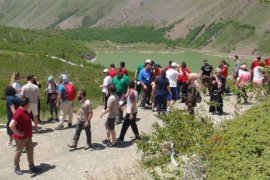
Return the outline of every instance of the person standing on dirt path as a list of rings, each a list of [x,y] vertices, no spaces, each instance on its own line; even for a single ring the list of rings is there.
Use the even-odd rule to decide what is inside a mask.
[[[155,82],[156,79],[158,79],[156,78],[160,76],[163,70],[162,69],[160,65],[158,64],[154,64],[154,68],[152,70],[152,74],[153,76],[151,86],[151,95],[152,109],[153,113],[156,109],[155,109],[157,105],[156,96],[152,93],[154,88]]]
[[[208,60],[204,60],[204,62],[203,60],[204,64],[201,68],[200,79],[201,80],[204,87],[204,92],[206,92],[206,88],[208,88],[208,92],[210,96],[211,92],[211,85],[210,80],[213,74],[213,66],[208,63]]]
[[[104,69],[103,71],[104,77],[103,84],[99,86],[101,87],[99,88],[102,88],[103,99],[104,107],[104,112],[107,108],[107,101],[109,97],[108,86],[112,83],[112,79],[110,75],[109,76],[109,71],[108,69]]]
[[[16,90],[11,86],[7,86],[5,89],[5,95],[7,103],[6,102],[7,112],[7,122],[6,126],[7,130],[7,133],[9,137],[9,140],[7,145],[10,147],[13,147],[13,142],[12,144],[13,139],[12,137],[13,133],[9,126],[10,123],[12,119],[15,112],[18,108],[20,106],[21,100],[20,98],[16,96]]]
[[[70,145],[67,146],[76,150],[77,146],[80,136],[82,130],[84,129],[86,134],[87,139],[87,143],[85,147],[84,146],[84,150],[87,150],[91,148],[91,125],[91,121],[93,114],[93,110],[92,105],[89,99],[87,99],[85,90],[79,90],[78,93],[78,98],[80,105],[78,113],[77,120],[76,130],[75,134],[73,138],[73,143]]]
[[[22,91],[21,85],[19,81],[20,81],[20,73],[18,72],[14,72],[12,75],[11,79],[11,83],[10,84],[16,91],[16,95],[17,97],[21,97],[21,89]]]
[[[135,89],[135,83],[134,81],[130,81],[129,83],[129,87],[128,91],[126,95],[127,103],[128,104],[121,108],[123,111],[126,107],[127,108],[127,112],[125,118],[125,120],[123,124],[119,138],[118,137],[117,141],[124,141],[124,137],[130,125],[135,136],[135,139],[139,140],[140,138],[139,132],[138,129],[136,122],[136,118],[137,116],[138,110],[136,105],[138,100],[138,93]]]
[[[45,92],[46,94],[47,104],[49,104],[50,112],[51,117],[50,117],[48,121],[58,121],[58,110],[56,106],[56,102],[58,91],[58,86],[54,80],[54,78],[53,76],[49,76],[48,78],[48,82],[47,83]]]
[[[259,64],[261,60],[261,56],[257,56],[256,60],[254,60],[251,64],[251,68],[250,66],[251,70],[251,80],[253,80],[254,74],[254,69],[259,66]]]
[[[32,75],[33,79],[33,84],[37,86],[38,86],[39,89],[41,89],[41,85],[39,81],[38,82],[38,78],[34,75]],[[37,117],[39,122],[41,122],[40,115],[41,104],[40,103],[40,97],[38,100],[38,113]]]
[[[198,76],[196,73],[190,73],[188,77],[188,82],[189,82],[187,91],[188,93],[187,99],[185,103],[188,109],[188,112],[192,115],[194,115],[195,111],[194,113],[194,108],[195,108],[197,104],[196,99],[196,94],[197,94],[199,90],[199,86],[197,82]]]
[[[61,84],[59,87],[57,99],[56,104],[57,108],[61,109],[60,110],[59,119],[60,119],[60,123],[55,129],[55,130],[59,130],[64,129],[64,122],[67,115],[68,117],[68,127],[70,128],[72,127],[73,113],[73,101],[76,95],[76,93],[72,84],[68,82],[68,79],[66,74],[61,74],[59,79]]]
[[[113,77],[116,76],[117,72],[115,69],[115,64],[111,64],[109,70],[109,72],[108,72],[111,78],[115,78]]]
[[[114,84],[110,84],[112,85],[109,85],[109,92],[110,96],[108,100],[107,107],[107,109],[101,114],[100,118],[101,118],[106,114],[108,113],[108,117],[105,123],[106,133],[107,136],[105,140],[101,141],[104,143],[102,144],[107,144],[107,146],[111,147],[115,147],[117,146],[116,141],[115,127],[115,123],[119,109],[119,99],[117,95],[116,94],[116,87]],[[110,139],[110,135],[112,138],[112,144],[110,140]]]
[[[177,71],[178,67],[178,63],[177,65],[174,61],[171,65],[171,69],[167,70],[166,73],[167,78],[169,79],[170,87],[172,95],[170,96],[168,96],[169,105],[168,109],[172,108],[175,103],[177,99],[177,80],[179,75],[183,75],[181,74]]]
[[[142,86],[142,98],[140,104],[141,107],[144,108],[147,106],[149,106],[151,94],[151,89],[152,77],[151,64],[149,63],[145,63],[145,68],[140,71],[139,78],[138,78]]]
[[[112,83],[113,84],[115,85],[116,89],[116,95],[118,96],[118,100],[119,98],[121,104],[120,105],[118,116],[117,121],[116,119],[116,124],[120,124],[124,118],[123,117],[123,110],[122,112],[121,108],[124,104],[125,99],[124,98],[124,94],[127,92],[129,80],[129,77],[123,74],[122,73],[120,69],[119,69],[116,76],[113,78]]]
[[[38,120],[38,101],[40,97],[40,92],[38,86],[33,84],[33,82],[34,80],[32,75],[28,75],[30,76],[27,76],[27,84],[22,87],[21,96],[22,97],[29,98],[30,102],[30,107],[29,109],[33,116],[35,127],[35,131],[38,131],[38,126],[37,128]]]
[[[178,77],[177,84],[177,95],[178,99],[182,98],[181,102],[184,103],[186,101],[187,93],[188,83],[187,78],[190,73],[190,69],[187,67],[186,62],[182,62],[180,67],[178,68],[178,72],[183,75],[179,75]]]
[[[128,71],[125,66],[125,62],[120,62],[120,68],[119,68],[122,74],[128,76]]]
[[[16,111],[13,116],[13,117],[9,126],[13,133],[13,137],[16,143],[15,157],[14,160],[14,170],[17,175],[22,175],[23,173],[20,168],[20,158],[22,153],[24,149],[26,149],[29,166],[30,170],[29,171],[30,174],[34,174],[39,172],[39,170],[34,164],[34,160],[33,155],[34,157],[34,150],[32,142],[32,124],[30,115],[28,111],[30,110],[30,102],[29,98],[25,97],[22,97],[20,106]]]
[[[241,72],[237,78],[236,84],[235,86],[239,89],[239,93],[237,94],[238,96],[238,103],[240,103],[240,100],[242,96],[244,99],[244,104],[248,104],[248,97],[246,91],[246,89],[251,79],[251,73],[249,72],[248,71],[247,65],[246,64],[242,64],[244,65],[240,66]]]
[[[234,80],[237,80],[240,68],[240,61],[238,55],[235,55],[233,59],[235,64],[234,65],[232,76]]]

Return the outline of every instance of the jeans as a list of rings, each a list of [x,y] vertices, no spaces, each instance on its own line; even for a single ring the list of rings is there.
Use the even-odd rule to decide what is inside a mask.
[[[53,111],[55,113],[55,117],[59,116],[58,115],[58,110],[56,106],[56,99],[49,99],[50,114],[52,118],[53,116]]]
[[[131,120],[129,119],[130,115],[128,112],[125,117],[125,120],[123,124],[119,138],[120,140],[124,140],[125,135],[130,125],[131,127],[133,132],[136,137],[139,137],[138,126],[137,128],[136,119],[137,113],[134,113],[133,116],[134,118]]]
[[[141,107],[145,107],[145,104],[150,102],[151,92],[151,85],[146,85],[147,88],[145,90],[142,86],[142,95],[141,104],[140,102]]]
[[[19,162],[20,164],[20,158],[22,153],[25,148],[27,152],[27,157],[29,165],[29,167],[33,167],[34,165],[33,154],[34,150],[32,142],[32,137],[29,138],[16,140],[15,139],[16,144],[16,148],[15,152],[14,163],[15,169],[20,169]]]
[[[72,123],[73,115],[73,108],[72,101],[66,100],[60,105],[60,112],[59,117],[61,124],[63,124],[66,118],[67,115],[68,117],[68,122],[71,123]]]
[[[86,128],[85,129],[84,126],[85,121],[78,121],[76,126],[76,130],[75,134],[73,138],[73,143],[77,145],[78,142],[80,137],[81,131],[84,129],[86,134],[87,140],[87,144],[90,145],[91,145],[91,129],[90,125]]]
[[[157,111],[159,112],[163,111],[161,112],[166,112],[167,108],[167,94],[163,95],[157,95],[156,97],[157,107]]]
[[[108,109],[107,108],[107,102],[109,97],[106,95],[108,93],[103,93],[103,98],[104,106],[104,110]]]

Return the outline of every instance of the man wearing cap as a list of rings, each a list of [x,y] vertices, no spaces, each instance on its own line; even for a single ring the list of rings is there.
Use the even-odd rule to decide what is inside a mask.
[[[208,88],[209,96],[211,93],[211,86],[210,79],[213,73],[213,66],[208,63],[208,60],[204,60],[204,62],[203,60],[204,64],[201,68],[201,71],[200,78],[204,87],[204,91],[207,87]]]
[[[242,64],[244,65],[240,66],[241,72],[239,72],[239,75],[236,82],[236,86],[239,90],[240,92],[238,94],[238,101],[240,102],[241,95],[244,99],[244,103],[246,104],[249,102],[247,101],[248,97],[246,92],[246,88],[251,79],[251,73],[249,72],[248,71],[247,65],[246,64]]]
[[[142,69],[144,69],[145,65],[145,64],[146,63],[151,63],[151,60],[149,59],[148,58],[145,62],[145,63],[144,63],[139,65],[136,70],[135,73],[135,77],[134,75],[135,78],[136,88],[135,88],[138,93],[138,96],[140,94],[141,90],[141,84],[139,80],[138,81],[139,74]]]
[[[70,128],[72,127],[73,113],[72,101],[66,99],[66,90],[65,85],[69,84],[66,74],[61,74],[59,80],[60,78],[60,81],[61,85],[59,86],[57,99],[56,104],[57,108],[61,109],[60,110],[59,118],[60,120],[60,125],[58,125],[55,129],[55,130],[59,130],[64,129],[64,122],[67,115],[68,117],[68,127]]]
[[[151,87],[152,79],[151,64],[149,63],[145,63],[145,68],[140,71],[138,80],[139,80],[142,86],[142,92],[143,92],[141,101],[140,106],[143,108],[145,108],[147,102],[148,104],[150,101],[151,91],[150,93]]]
[[[173,95],[169,96],[168,101],[170,101],[170,105],[169,109],[170,108],[173,106],[177,99],[177,80],[179,75],[183,75],[181,74],[177,71],[178,66],[179,65],[174,62],[171,64],[171,68],[166,71],[166,75],[168,79],[170,84],[170,89],[172,94]]]
[[[47,83],[45,93],[46,91],[47,105],[48,103],[50,108],[50,112],[51,118],[50,116],[49,121],[54,120],[58,121],[58,110],[56,106],[56,102],[58,90],[58,86],[54,80],[53,76],[49,76],[48,78],[48,82]],[[55,115],[54,117],[53,113],[54,111]]]
[[[112,79],[110,75],[109,76],[109,71],[108,69],[104,69],[103,72],[105,79],[104,77],[103,84],[99,86],[101,87],[99,88],[102,88],[103,97],[104,107],[104,112],[107,108],[107,103],[109,96],[108,90],[108,86],[112,83]]]

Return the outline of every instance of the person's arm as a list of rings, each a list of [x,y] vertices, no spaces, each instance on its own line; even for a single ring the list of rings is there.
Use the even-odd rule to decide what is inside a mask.
[[[24,133],[23,132],[19,132],[16,127],[17,123],[14,119],[12,119],[9,125],[9,126],[13,133],[17,134],[18,136],[23,137],[24,135]]]
[[[202,80],[202,76],[203,72],[201,69],[200,76],[200,80]]]
[[[153,85],[152,96],[155,96],[156,90],[156,83],[155,81]]]
[[[138,74],[138,70],[136,70],[134,75],[134,79],[137,80]]]
[[[139,75],[139,81],[140,81],[143,88],[146,89],[147,89],[147,87],[144,83],[142,79],[142,69]]]
[[[16,110],[14,104],[10,105],[10,108],[13,115],[14,115],[14,114]]]
[[[168,91],[170,96],[172,96],[172,94],[171,89],[169,85],[167,85],[167,91]]]
[[[106,110],[100,115],[100,118],[104,117],[103,116],[111,111],[111,107],[108,106]]]
[[[129,116],[130,120],[133,120],[134,118],[134,116],[133,116],[136,104],[135,98],[135,94],[133,93],[132,93],[129,98],[130,98],[131,106],[130,118]]]
[[[61,99],[62,97],[62,93],[63,92],[59,91],[57,97],[56,103],[56,107],[59,108]]]
[[[239,87],[241,81],[241,77],[238,77],[235,85],[237,87]]]
[[[183,74],[183,72],[181,68],[179,68],[179,76],[182,76]]]
[[[90,124],[91,120],[93,116],[93,111],[92,106],[93,105],[89,104],[89,113],[86,123],[85,121],[84,127],[88,127]]]

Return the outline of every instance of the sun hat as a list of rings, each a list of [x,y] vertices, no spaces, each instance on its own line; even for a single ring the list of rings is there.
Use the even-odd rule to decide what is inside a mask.
[[[103,72],[104,73],[106,73],[110,71],[108,69],[104,69]]]
[[[242,69],[243,69],[247,70],[247,66],[248,65],[244,64],[239,67]]]

